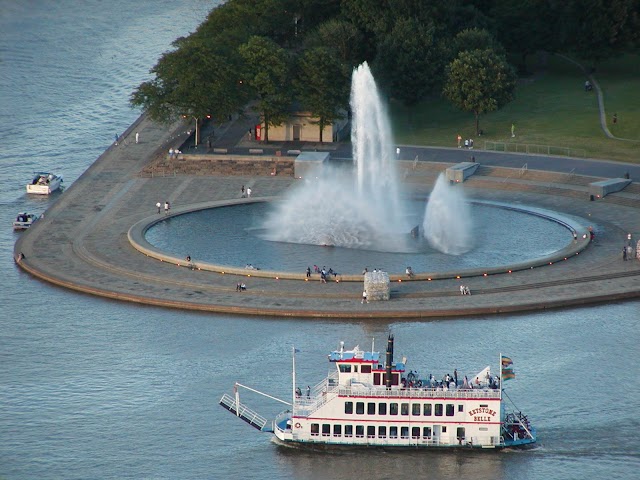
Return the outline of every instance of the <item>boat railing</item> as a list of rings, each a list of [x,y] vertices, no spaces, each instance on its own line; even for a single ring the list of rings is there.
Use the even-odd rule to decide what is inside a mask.
[[[363,388],[352,388],[343,386],[338,389],[338,396],[357,397],[361,396],[374,397],[382,397],[386,398],[391,397],[414,398],[441,398],[464,399],[501,399],[500,390],[492,389],[466,389],[444,390],[433,388],[420,388],[398,389],[388,390],[384,388],[375,388],[371,389]]]
[[[308,395],[305,393],[296,399],[294,411],[296,415],[303,416],[307,416],[316,411],[323,405],[338,395],[339,388],[338,381],[338,376],[337,371],[330,373],[327,377],[310,389]]]

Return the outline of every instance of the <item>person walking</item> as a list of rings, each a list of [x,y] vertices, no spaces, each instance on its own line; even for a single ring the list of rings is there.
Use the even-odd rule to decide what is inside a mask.
[[[158,202],[156,204],[157,209],[157,213],[160,214],[161,212],[161,204],[162,203]]]
[[[251,188],[247,188],[246,190],[247,198],[250,198],[251,196],[252,191]]]
[[[164,206],[164,213],[167,214],[170,209],[170,203],[167,201],[165,201]]]
[[[515,136],[515,125],[516,124],[512,123],[511,128],[511,137],[514,138]]]
[[[460,134],[458,134],[457,137],[457,144],[458,148],[461,148],[461,144],[462,138]]]

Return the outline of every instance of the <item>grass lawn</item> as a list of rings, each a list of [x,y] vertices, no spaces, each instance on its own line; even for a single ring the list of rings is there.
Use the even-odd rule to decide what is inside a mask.
[[[544,67],[537,66],[535,74],[519,82],[514,101],[499,111],[480,116],[480,127],[483,131],[483,137],[475,137],[474,116],[454,109],[444,98],[434,98],[409,109],[395,102],[390,105],[390,115],[397,144],[407,144],[456,147],[458,133],[464,138],[474,138],[476,148],[484,148],[485,141],[515,144],[549,145],[571,149],[570,155],[640,163],[640,143],[608,139],[600,127],[598,104],[595,92],[584,92],[585,76],[576,66],[559,57],[549,56]],[[605,105],[610,129],[614,135],[640,141],[640,93],[640,64],[640,57],[628,56],[600,65],[595,77],[604,91]],[[618,117],[617,125],[610,124],[614,111]],[[511,138],[511,123],[515,124],[516,138]]]

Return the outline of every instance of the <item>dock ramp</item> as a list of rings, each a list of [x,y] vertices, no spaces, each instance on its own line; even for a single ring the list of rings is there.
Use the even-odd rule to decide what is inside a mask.
[[[227,410],[258,430],[265,432],[273,432],[272,424],[268,420],[246,406],[239,403],[236,405],[235,399],[231,396],[225,393],[220,400],[219,404]]]

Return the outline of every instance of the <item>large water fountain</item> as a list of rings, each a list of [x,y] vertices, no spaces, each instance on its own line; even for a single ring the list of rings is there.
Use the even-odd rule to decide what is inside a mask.
[[[364,63],[353,71],[351,94],[353,169],[326,167],[317,179],[306,180],[288,194],[266,218],[264,238],[269,240],[317,245],[325,245],[392,252],[409,252],[419,249],[419,243],[409,234],[419,221],[409,216],[405,200],[400,195],[398,183],[393,139],[387,113],[368,65]],[[458,233],[461,217],[457,218],[450,213],[429,214],[430,221],[457,223],[456,226],[442,225],[438,228],[424,228],[438,239],[430,243],[433,247],[448,253],[459,253],[464,250],[458,246],[450,248],[449,234],[454,232],[456,241],[469,237]],[[456,192],[441,191],[447,197],[438,201],[439,209],[449,210],[447,202],[456,197]],[[465,209],[464,202],[456,201],[455,213]]]

